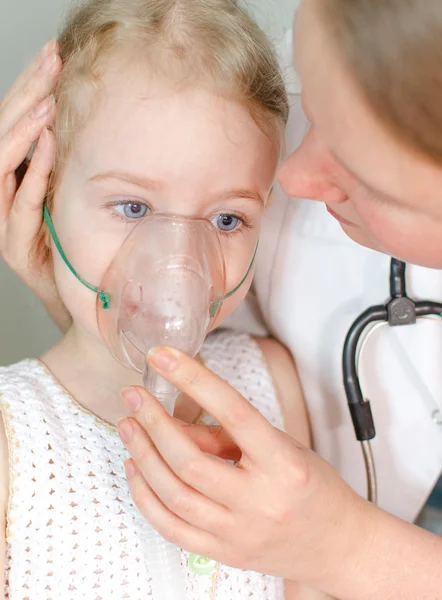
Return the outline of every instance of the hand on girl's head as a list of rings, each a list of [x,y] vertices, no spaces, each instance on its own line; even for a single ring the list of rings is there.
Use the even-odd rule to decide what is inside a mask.
[[[55,107],[51,93],[60,74],[61,64],[58,45],[54,40],[47,44],[30,65],[18,78],[0,102],[0,254],[6,262],[19,276],[50,308],[59,325],[64,327],[68,319],[58,298],[51,269],[44,262],[45,251],[43,247],[34,248],[34,242],[42,224],[42,208],[53,163],[54,149],[53,135],[48,129],[54,122]],[[33,143],[39,141],[30,163],[25,161]]]

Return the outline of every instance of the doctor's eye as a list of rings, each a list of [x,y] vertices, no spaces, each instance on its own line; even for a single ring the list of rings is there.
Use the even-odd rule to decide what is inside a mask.
[[[239,223],[241,223],[241,219],[231,214],[220,214],[216,215],[210,219],[212,223],[215,227],[221,231],[226,232],[230,232],[236,229]]]
[[[116,203],[114,205],[115,210],[121,215],[129,219],[134,220],[140,219],[144,217],[148,212],[148,210],[150,214],[152,212],[147,205],[141,202],[131,201],[122,202]]]

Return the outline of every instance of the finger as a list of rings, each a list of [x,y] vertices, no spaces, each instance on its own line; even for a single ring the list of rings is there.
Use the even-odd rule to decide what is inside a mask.
[[[30,77],[7,101],[3,100],[1,109],[0,132],[0,136],[4,136],[20,119],[29,113],[34,111],[38,106],[51,92],[61,71],[61,60],[57,52],[54,49],[45,59],[42,64]]]
[[[183,431],[194,441],[202,451],[219,457],[226,460],[239,461],[241,458],[241,450],[237,445],[222,427],[213,425],[208,426],[204,425],[182,424]]]
[[[17,183],[16,170],[21,166],[31,147],[34,142],[39,139],[47,123],[51,123],[55,116],[55,108],[53,103],[49,97],[47,100],[47,111],[40,118],[34,119],[29,116],[24,117],[16,127],[0,140],[0,227],[8,216],[15,198],[16,187]]]
[[[52,97],[47,97],[38,108],[38,113],[27,114],[11,129],[2,137],[0,137],[0,188],[4,183],[6,178],[18,168],[26,157],[32,145],[40,136],[45,126],[54,120],[55,108]]]
[[[162,503],[148,485],[133,461],[129,459],[125,464],[126,475],[130,492],[135,504],[142,515],[163,538],[183,549],[200,554],[211,559],[220,543],[215,537],[194,526],[187,523],[169,511]]]
[[[41,216],[43,207],[43,201],[47,194],[50,175],[52,171],[55,153],[55,134],[45,127],[41,134],[24,178],[20,187],[16,195],[16,199],[11,212],[11,217],[21,219],[30,212],[37,213]]]
[[[47,192],[48,182],[51,171],[55,149],[54,135],[45,128],[41,136],[22,184],[18,191],[6,222],[3,244],[3,252],[5,260],[9,263],[8,256],[18,265],[22,259],[27,265],[30,250],[42,224],[42,209],[45,196]]]
[[[33,59],[30,63],[17,78],[3,97],[1,104],[5,104],[17,91],[25,85],[25,84],[39,67],[47,56],[53,51],[58,51],[58,45],[56,40],[50,40]]]
[[[179,480],[164,461],[147,435],[135,419],[122,419],[118,424],[118,430],[121,438],[147,483],[161,501],[171,512],[190,524],[198,527],[205,531],[218,535],[228,527],[230,527],[231,513],[224,507],[203,496]]]
[[[269,458],[279,446],[277,431],[246,399],[227,383],[199,362],[174,349],[168,348],[157,348],[148,353],[149,364],[159,373],[176,387],[193,399],[220,424],[250,459],[268,464]]]
[[[233,466],[215,457],[203,453],[185,433],[179,423],[167,414],[163,406],[143,388],[137,387],[123,391],[122,396],[127,406],[132,410],[138,406],[133,415],[149,436],[159,453],[175,474],[186,484],[212,500],[227,507],[233,506],[238,495],[238,489],[242,489],[245,473],[237,469]]]

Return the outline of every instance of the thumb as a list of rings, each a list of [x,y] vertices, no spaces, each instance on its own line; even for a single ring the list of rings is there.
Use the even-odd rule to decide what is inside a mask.
[[[55,142],[53,134],[45,128],[41,135],[37,146],[17,194],[7,221],[7,239],[10,253],[17,257],[22,256],[26,262],[43,220],[43,204],[47,191],[55,150]]]

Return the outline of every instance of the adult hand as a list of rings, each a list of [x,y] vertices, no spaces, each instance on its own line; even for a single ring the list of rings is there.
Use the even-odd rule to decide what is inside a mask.
[[[158,402],[142,388],[131,388],[122,394],[134,417],[119,422],[120,435],[133,458],[125,464],[131,494],[140,512],[165,538],[186,549],[218,560],[229,565],[282,576],[328,592],[329,581],[344,564],[346,573],[351,569],[362,540],[366,544],[370,544],[370,531],[368,503],[361,499],[339,477],[331,467],[314,453],[271,425],[253,406],[228,384],[198,362],[176,351],[161,349],[148,357],[151,366],[214,417],[240,448],[241,458],[237,465],[230,464],[201,450],[177,421],[169,416]]]
[[[54,123],[55,107],[51,93],[61,72],[61,61],[56,41],[50,41],[31,64],[18,78],[0,102],[0,254],[8,265],[43,302],[59,326],[65,330],[70,319],[57,293],[51,267],[43,261],[43,252],[37,248],[33,251],[34,243],[42,223],[42,208],[53,163],[55,144],[53,133],[47,129]],[[33,144],[38,142],[30,162],[25,161]]]

